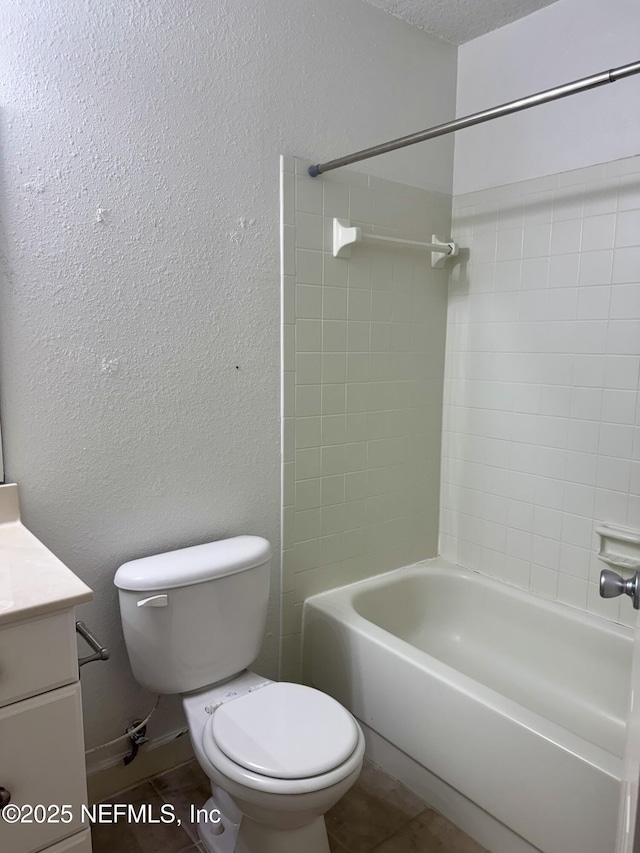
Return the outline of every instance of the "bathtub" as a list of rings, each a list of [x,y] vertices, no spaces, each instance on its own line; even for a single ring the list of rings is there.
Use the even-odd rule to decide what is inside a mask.
[[[378,737],[404,755],[442,786],[505,832],[473,831],[475,824],[461,826],[496,851],[537,850],[547,853],[614,853],[619,829],[633,645],[631,630],[502,584],[437,558],[307,599],[303,609],[303,670],[305,682],[334,696]]]

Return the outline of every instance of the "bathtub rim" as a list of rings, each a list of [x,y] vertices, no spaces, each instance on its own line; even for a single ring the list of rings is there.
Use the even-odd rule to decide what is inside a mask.
[[[442,557],[437,556],[383,572],[308,596],[304,601],[304,607],[310,602],[321,601],[326,598],[335,597],[341,602],[349,600],[362,588],[373,589],[385,586],[396,577],[413,574],[421,574],[428,569],[430,573],[446,576],[452,573],[490,589],[496,587],[504,594],[515,598],[520,601],[526,601],[533,597],[537,606],[546,611],[554,613],[560,610],[566,619],[587,625],[594,624],[600,629],[633,643],[633,628],[623,623],[614,621],[598,614],[585,611],[564,602],[548,598],[539,594],[491,577],[477,570],[464,567],[449,561]],[[360,617],[370,624],[376,625],[364,617]],[[352,608],[354,613],[359,616],[356,610]]]

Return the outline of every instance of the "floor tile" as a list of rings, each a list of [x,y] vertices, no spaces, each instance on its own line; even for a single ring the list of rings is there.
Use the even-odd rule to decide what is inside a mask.
[[[182,825],[194,843],[199,841],[197,826],[190,821],[191,805],[200,809],[211,795],[210,781],[198,763],[194,760],[154,778],[151,783],[156,791],[165,802],[174,806],[176,813],[182,821]]]
[[[331,853],[488,853],[483,848],[444,818],[430,809],[413,793],[367,760],[360,778],[356,784],[326,816]],[[151,807],[152,815],[158,817],[162,804],[171,804],[183,825],[140,823],[98,824],[92,828],[93,853],[206,853],[197,840],[197,829],[189,823],[189,806],[201,807],[210,795],[210,782],[196,761],[191,761],[108,801],[112,803],[130,803],[135,807],[145,804]]]
[[[121,819],[116,823],[104,823],[94,824],[91,829],[93,853],[149,853],[182,853],[182,851],[195,851],[192,839],[181,826],[174,824],[136,823]],[[127,803],[137,808],[143,805],[148,805],[154,818],[159,818],[163,800],[150,783],[143,783],[130,791],[116,795],[107,803]]]
[[[331,836],[351,853],[368,853],[378,844],[395,833],[410,820],[424,810],[424,804],[416,795],[368,761],[365,761],[361,775],[357,783],[328,813],[326,817],[327,828]]]
[[[446,819],[432,810],[427,808],[398,832],[374,848],[373,853],[489,853],[485,849]]]
[[[340,844],[336,839],[329,835],[328,838],[329,842],[329,846],[331,853],[350,853],[347,848]]]

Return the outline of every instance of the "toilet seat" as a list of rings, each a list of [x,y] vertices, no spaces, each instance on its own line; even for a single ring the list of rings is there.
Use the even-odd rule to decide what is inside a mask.
[[[231,760],[242,767],[264,776],[283,779],[302,779],[327,773],[345,762],[355,749],[359,737],[354,718],[331,697],[314,689],[297,684],[281,682],[271,684],[249,693],[219,707],[213,716],[211,723],[213,739],[222,752]]]
[[[342,780],[361,763],[364,751],[364,736],[352,715],[332,698],[314,689],[300,685],[278,682],[246,694],[217,708],[204,726],[202,744],[204,754],[214,768],[240,785],[266,792],[285,794],[305,793],[329,787]]]

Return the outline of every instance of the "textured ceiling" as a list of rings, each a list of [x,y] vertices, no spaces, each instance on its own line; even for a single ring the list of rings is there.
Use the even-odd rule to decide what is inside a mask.
[[[369,3],[448,42],[459,45],[532,13],[557,1],[558,0],[364,0]]]

